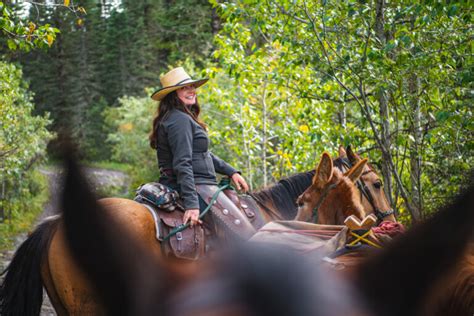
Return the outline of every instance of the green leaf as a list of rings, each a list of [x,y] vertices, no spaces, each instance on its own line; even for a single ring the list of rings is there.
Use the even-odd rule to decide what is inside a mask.
[[[13,39],[8,39],[7,41],[7,45],[10,50],[15,50],[17,49],[17,45]]]
[[[436,120],[439,122],[443,122],[447,120],[450,116],[450,113],[446,111],[440,111],[436,113]]]

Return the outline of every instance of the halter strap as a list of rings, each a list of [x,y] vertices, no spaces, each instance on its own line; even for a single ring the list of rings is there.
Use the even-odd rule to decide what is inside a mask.
[[[380,211],[375,204],[374,199],[370,191],[364,181],[363,181],[361,177],[355,182],[358,188],[362,195],[367,199],[369,203],[372,207],[375,214],[379,221],[383,221],[385,217],[389,216],[395,213],[393,209],[386,211]],[[348,171],[352,166],[351,162],[347,159],[343,158],[339,158],[339,163],[335,166],[342,172],[344,172],[343,168],[345,167]],[[370,173],[375,172],[372,168],[368,170],[363,172],[362,176]]]
[[[313,209],[311,221],[315,223],[317,223],[317,218],[318,210],[326,198],[329,193],[332,189],[336,188],[337,184],[338,183],[333,183],[326,187],[321,196],[318,202]]]

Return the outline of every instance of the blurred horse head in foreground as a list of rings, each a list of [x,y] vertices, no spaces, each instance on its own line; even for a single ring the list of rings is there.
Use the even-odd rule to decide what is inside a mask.
[[[290,315],[440,315],[473,313],[473,291],[472,282],[474,277],[472,244],[474,217],[474,189],[472,185],[451,204],[438,212],[423,223],[416,226],[362,263],[357,275],[350,283],[323,269],[314,259],[306,258],[294,252],[264,245],[235,244],[208,260],[197,265],[180,265],[179,269],[190,270],[188,274],[173,274],[176,267],[170,268],[171,263],[157,260],[121,226],[101,211],[74,161],[70,160],[64,194],[64,213],[67,239],[72,251],[94,286],[107,312],[111,314],[149,315]]]
[[[60,298],[64,293],[48,293],[59,314],[162,315],[397,315],[473,315],[473,275],[472,229],[474,222],[474,190],[472,186],[450,205],[395,240],[384,249],[368,255],[359,265],[353,278],[347,279],[323,266],[318,258],[306,257],[294,251],[264,244],[227,243],[221,246],[222,251],[203,261],[186,263],[165,258],[147,246],[157,240],[141,240],[125,226],[119,212],[106,212],[107,203],[98,203],[76,161],[69,156],[63,195],[63,221],[42,224],[30,237],[32,243],[25,243],[19,251],[45,262],[43,247],[30,247],[35,240],[39,245],[67,248],[78,267],[68,275],[73,280],[83,280],[94,290],[85,294],[78,292],[68,298],[94,302],[100,309],[86,310],[79,306],[73,311],[62,309]],[[18,315],[18,310],[6,309],[19,298],[28,301],[28,297],[42,292],[41,284],[32,279],[14,279],[22,273],[14,269],[28,269],[28,264],[42,267],[35,278],[46,279],[56,261],[48,258],[48,265],[29,262],[28,255],[19,255],[20,260],[0,288],[0,315]],[[56,245],[41,230],[61,230],[65,237],[62,245]],[[37,315],[41,306],[39,302],[22,315]],[[30,292],[23,295],[11,285],[27,288]],[[78,289],[65,287],[64,291]]]

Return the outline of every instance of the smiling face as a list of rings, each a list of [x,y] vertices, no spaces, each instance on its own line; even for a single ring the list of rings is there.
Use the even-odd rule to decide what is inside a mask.
[[[197,97],[195,85],[190,85],[189,86],[185,86],[177,90],[176,91],[178,98],[186,105],[192,105],[196,104]]]

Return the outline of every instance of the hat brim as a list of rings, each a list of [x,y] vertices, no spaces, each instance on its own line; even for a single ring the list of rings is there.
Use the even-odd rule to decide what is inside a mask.
[[[152,100],[160,101],[168,94],[185,86],[188,86],[194,84],[197,88],[201,86],[206,83],[209,79],[210,78],[203,78],[205,79],[194,80],[181,84],[162,88],[154,92],[151,96]]]

